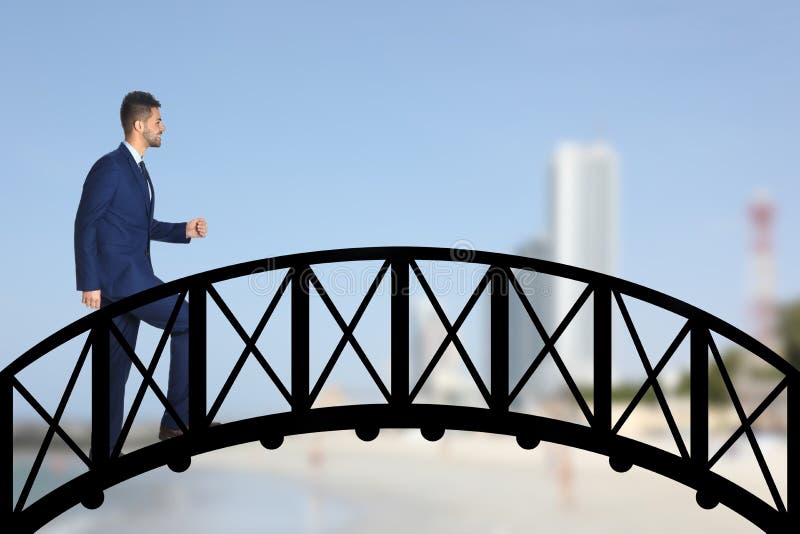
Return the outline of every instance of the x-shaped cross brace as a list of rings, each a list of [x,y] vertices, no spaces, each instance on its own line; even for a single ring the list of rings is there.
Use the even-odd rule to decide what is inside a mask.
[[[354,336],[354,332],[357,325],[389,267],[390,263],[388,259],[383,264],[349,324],[346,323],[332,301],[314,272],[310,269],[310,280],[326,306],[343,333],[337,346],[322,372],[309,396],[309,405],[313,405],[323,386],[345,346],[349,342],[355,351],[373,380],[387,401],[390,402],[390,394],[371,362]]]
[[[490,394],[459,338],[457,332],[464,322],[489,282],[491,269],[488,269],[473,292],[470,298],[452,326],[441,306],[416,262],[411,259],[410,264],[414,272],[446,331],[446,335],[430,362],[420,377],[418,382],[410,394],[410,398],[412,402],[419,393],[424,384],[443,355],[448,345],[452,342],[456,348],[485,401],[487,405],[491,405]]]
[[[562,359],[555,346],[556,343],[593,291],[592,286],[588,284],[551,336],[548,335],[542,323],[535,312],[516,277],[510,269],[506,268],[507,275],[515,291],[543,341],[544,345],[509,396],[509,406],[511,405],[545,357],[549,352],[572,394],[590,425],[593,420],[593,415]]]
[[[207,291],[240,337],[245,342],[245,346],[237,361],[210,410],[207,417],[207,422],[210,423],[216,415],[248,357],[251,353],[279,390],[290,405],[292,403],[290,394],[258,348],[256,344],[274,310],[283,294],[291,281],[293,270],[290,268],[258,324],[252,336],[248,336],[246,332],[222,298],[212,285],[207,285]]]
[[[767,406],[766,401],[772,402],[788,382],[784,378],[773,391],[758,408],[758,414],[752,420],[747,418],[739,398],[736,392],[729,374],[712,337],[708,335],[709,346],[719,370],[726,388],[729,394],[741,423],[741,427],[734,435],[741,435],[741,428],[745,432],[777,508],[779,512],[786,512],[786,508],[755,436],[751,425],[754,420]],[[725,453],[721,449],[709,463],[708,470]],[[730,444],[734,442],[729,439]],[[727,447],[731,446],[726,443]]]
[[[60,426],[60,422],[89,351],[91,344],[91,335],[89,335],[80,354],[69,380],[65,391],[60,400],[54,417],[50,418],[46,411],[21,384],[15,377],[14,386],[20,393],[49,425],[47,432],[26,480],[15,507],[15,512],[21,511],[24,507],[54,435],[57,433],[89,468],[92,462]]]
[[[654,372],[623,299],[619,293],[615,291],[614,296],[646,372],[647,378],[623,416],[617,423],[612,431],[617,433],[649,387],[652,387],[665,418],[682,457],[688,460],[690,456],[658,381],[657,376],[690,330],[688,321],[681,330],[658,364],[658,372]]]

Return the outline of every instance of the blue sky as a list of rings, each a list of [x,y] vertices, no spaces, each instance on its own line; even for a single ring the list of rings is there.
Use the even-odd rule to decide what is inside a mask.
[[[748,234],[745,205],[756,189],[765,188],[778,200],[777,251],[780,298],[795,298],[800,292],[795,236],[799,228],[796,145],[800,132],[797,22],[800,8],[796,2],[450,2],[256,2],[204,3],[8,2],[0,6],[0,56],[4,126],[0,131],[5,207],[0,212],[3,248],[0,364],[6,364],[39,340],[85,313],[74,285],[72,227],[83,179],[94,161],[121,141],[118,111],[122,95],[133,89],[149,90],[160,100],[167,131],[161,148],[145,154],[158,196],[157,219],[208,218],[210,236],[187,247],[155,245],[156,273],[168,280],[218,266],[274,255],[331,248],[388,245],[448,246],[465,239],[479,249],[512,253],[520,242],[546,229],[547,161],[557,141],[606,139],[619,152],[622,164],[621,276],[691,302],[745,329]]]

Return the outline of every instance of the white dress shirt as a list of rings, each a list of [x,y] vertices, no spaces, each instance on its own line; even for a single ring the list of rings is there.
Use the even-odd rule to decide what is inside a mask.
[[[143,158],[133,146],[126,141],[123,141],[124,145],[128,148],[136,163],[138,167]],[[145,180],[149,194],[150,199],[151,203],[152,201],[153,192],[149,183]]]

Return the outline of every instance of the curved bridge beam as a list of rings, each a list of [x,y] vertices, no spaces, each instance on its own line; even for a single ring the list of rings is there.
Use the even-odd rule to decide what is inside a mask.
[[[701,499],[706,491],[712,504],[715,500],[741,513],[746,518],[768,532],[788,532],[774,516],[774,509],[738,486],[714,473],[699,477],[693,469],[679,458],[658,448],[617,435],[610,441],[586,426],[521,413],[508,413],[500,416],[485,409],[437,405],[415,405],[402,412],[386,405],[363,405],[313,409],[301,417],[288,412],[234,422],[209,429],[203,439],[193,442],[187,437],[176,438],[140,449],[113,461],[115,465],[101,479],[87,473],[58,488],[23,511],[19,520],[24,524],[37,529],[78,503],[77,495],[84,495],[84,504],[93,507],[102,504],[101,491],[151,470],[166,465],[178,473],[190,467],[190,456],[259,440],[266,449],[278,449],[286,436],[333,431],[354,430],[362,441],[372,441],[383,428],[419,428],[428,441],[436,441],[449,430],[482,432],[516,437],[521,448],[533,449],[543,440],[608,456],[612,468],[621,473],[636,465],[672,479],[698,491]]]
[[[800,372],[767,347],[722,320],[677,299],[633,283],[583,269],[535,259],[486,252],[427,248],[390,247],[325,251],[263,259],[204,272],[159,286],[109,305],[49,336],[0,372],[0,486],[0,520],[22,531],[33,531],[80,501],[90,509],[102,505],[102,490],[164,464],[176,471],[188,469],[193,455],[259,439],[266,448],[278,448],[286,435],[352,429],[364,440],[374,439],[382,428],[420,428],[427,440],[439,439],[447,428],[516,436],[521,447],[534,448],[542,439],[606,455],[615,470],[624,471],[636,464],[697,490],[697,503],[708,509],[721,502],[767,532],[793,532],[800,523]],[[129,346],[126,350],[144,380],[115,448],[108,441],[108,341],[120,338],[111,319],[151,302],[178,294],[178,308],[189,294],[190,414],[184,435],[119,456],[144,391],[149,388],[171,409],[157,385],[149,378],[155,363],[145,366]],[[255,357],[291,407],[291,411],[208,427],[246,358]],[[582,425],[514,412],[510,406],[542,360],[551,356],[589,424]],[[85,333],[90,333],[55,414],[48,413],[16,378],[22,370],[65,343]],[[388,403],[384,404],[311,409],[316,397],[346,343],[352,346]],[[611,316],[613,303],[617,303],[648,377],[621,418],[613,424],[611,413]],[[722,335],[773,367],[783,378],[753,413],[746,415],[711,333]],[[413,401],[450,343],[454,345],[486,402],[486,409],[424,404]],[[287,269],[287,274],[252,335],[248,335],[212,284],[258,272]],[[585,283],[586,288],[551,336],[546,332],[512,269],[540,272]],[[206,303],[215,302],[247,346],[217,399],[208,398],[206,387]],[[384,385],[353,333],[382,278],[391,279],[391,384]],[[409,285],[412,276],[417,278],[448,334],[417,383],[409,378]],[[591,295],[594,321],[594,406],[591,410],[555,347],[557,340]],[[319,264],[380,259],[383,263],[358,310],[348,324],[338,311],[312,268]],[[416,261],[420,260],[475,263],[488,267],[458,318],[451,324]],[[13,497],[13,395],[16,390],[50,426],[19,500]],[[751,425],[782,391],[787,390],[788,496],[784,503]],[[655,367],[649,362],[622,295],[653,304],[687,320],[680,332]],[[691,367],[691,422],[689,447],[685,444],[658,383],[658,375],[679,345],[689,338]],[[92,450],[113,452],[88,458],[58,424],[88,353],[92,354]],[[53,436],[58,435],[86,463],[89,471],[30,504],[25,501]],[[666,418],[680,454],[674,454],[619,435],[619,428],[651,387]],[[281,298],[291,298],[291,384],[283,384],[256,347],[256,341]],[[713,472],[712,467],[741,435],[748,437],[774,502],[766,502]],[[309,382],[309,295],[317,292],[341,329],[343,338],[315,385]],[[509,384],[509,298],[519,298],[545,345],[516,385]],[[715,454],[710,454],[708,442],[708,355],[716,362],[742,425]],[[485,385],[458,337],[458,330],[483,292],[491,295],[491,382]],[[153,360],[156,364],[172,326],[168,324]]]

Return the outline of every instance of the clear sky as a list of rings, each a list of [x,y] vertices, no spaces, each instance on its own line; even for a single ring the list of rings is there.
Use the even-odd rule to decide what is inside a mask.
[[[546,228],[546,173],[550,154],[558,141],[604,139],[615,147],[622,161],[621,276],[686,300],[746,329],[747,200],[762,187],[778,201],[777,248],[780,299],[798,296],[800,257],[796,249],[798,181],[800,8],[796,1],[670,1],[656,2],[474,2],[133,2],[4,2],[0,8],[0,57],[4,127],[0,129],[3,192],[0,333],[3,366],[45,336],[85,314],[74,280],[73,221],[84,177],[94,161],[122,141],[118,112],[122,95],[133,89],[149,90],[161,101],[166,130],[161,148],[145,154],[158,196],[156,217],[166,221],[206,216],[210,235],[187,246],[155,245],[155,272],[166,280],[249,259],[328,248],[391,245],[449,246],[465,239],[479,249],[506,252]]]

